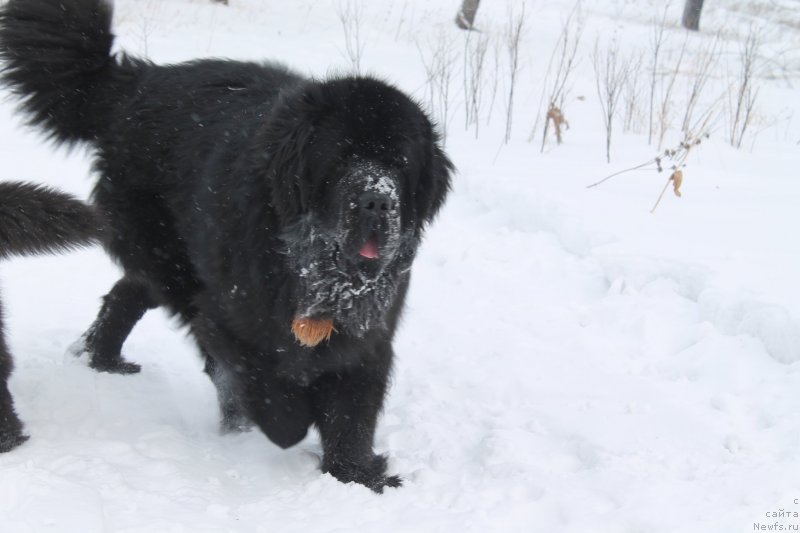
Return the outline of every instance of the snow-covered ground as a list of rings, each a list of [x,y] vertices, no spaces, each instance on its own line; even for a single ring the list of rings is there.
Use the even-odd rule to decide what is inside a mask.
[[[185,333],[160,312],[147,314],[126,344],[126,355],[144,366],[137,376],[97,374],[65,352],[94,318],[100,299],[119,274],[99,249],[50,258],[17,259],[1,265],[11,347],[18,367],[10,385],[31,441],[0,458],[0,532],[174,532],[487,531],[623,533],[722,533],[800,528],[800,236],[800,173],[800,18],[797,0],[707,2],[699,34],[688,36],[688,50],[706,49],[719,31],[725,46],[713,81],[723,85],[738,68],[738,50],[750,27],[760,28],[762,40],[756,121],[741,151],[726,144],[724,111],[711,137],[689,155],[681,199],[668,192],[655,214],[649,212],[667,177],[653,172],[625,173],[592,190],[584,187],[615,171],[641,163],[658,153],[642,132],[615,132],[611,165],[605,162],[604,130],[592,72],[592,50],[618,41],[625,54],[647,49],[654,19],[663,13],[662,1],[584,0],[580,17],[584,30],[571,96],[564,110],[570,123],[563,146],[526,142],[535,120],[550,53],[574,1],[528,2],[512,141],[503,146],[505,75],[499,80],[493,118],[477,138],[464,130],[462,59],[465,35],[451,23],[459,0],[385,0],[361,3],[362,66],[427,101],[424,60],[442,35],[454,56],[447,148],[459,170],[448,205],[431,229],[415,268],[408,308],[396,346],[398,357],[394,381],[377,437],[377,448],[390,456],[391,470],[405,476],[405,486],[378,496],[361,486],[343,485],[318,470],[320,448],[315,434],[293,449],[280,450],[259,433],[219,436],[215,394]],[[349,69],[337,8],[348,2],[232,0],[227,7],[201,0],[117,0],[118,47],[165,63],[209,55],[251,59],[275,58],[317,76]],[[48,183],[85,197],[92,184],[88,154],[54,149],[20,125],[12,100],[0,105],[0,178]],[[484,1],[477,19],[485,34],[499,41],[511,3]],[[678,26],[682,1],[667,8],[665,62],[673,61],[685,36]],[[676,102],[685,97],[692,66],[688,61],[674,91]],[[672,131],[664,146],[679,140]]]

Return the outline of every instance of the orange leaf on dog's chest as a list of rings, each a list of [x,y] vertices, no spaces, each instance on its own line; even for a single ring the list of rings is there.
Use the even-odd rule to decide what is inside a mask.
[[[292,327],[292,331],[300,344],[307,347],[314,347],[324,340],[328,341],[335,330],[332,319],[327,319],[303,318],[297,317],[293,320]]]

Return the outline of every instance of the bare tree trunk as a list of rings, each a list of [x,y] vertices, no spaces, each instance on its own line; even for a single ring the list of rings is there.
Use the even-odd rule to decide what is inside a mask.
[[[684,27],[690,30],[699,31],[699,26],[700,16],[704,0],[686,0],[682,19],[682,23]]]
[[[480,0],[463,0],[461,8],[457,14],[455,21],[458,27],[462,29],[469,30],[474,29],[474,21],[479,5]]]

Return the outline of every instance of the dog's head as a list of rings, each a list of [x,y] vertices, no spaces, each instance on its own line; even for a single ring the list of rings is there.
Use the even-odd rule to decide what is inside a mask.
[[[268,148],[268,176],[272,206],[281,221],[289,266],[300,278],[297,315],[333,319],[335,327],[359,335],[373,327],[381,327],[399,284],[410,268],[425,225],[430,222],[441,207],[449,189],[452,165],[441,149],[435,129],[418,105],[398,90],[372,78],[348,77],[319,82],[309,82],[281,94],[265,129]]]

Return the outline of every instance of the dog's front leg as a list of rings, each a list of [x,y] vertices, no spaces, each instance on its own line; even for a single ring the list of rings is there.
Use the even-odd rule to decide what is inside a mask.
[[[394,487],[400,486],[402,482],[398,476],[387,476],[387,457],[373,453],[373,442],[378,416],[382,408],[387,385],[392,352],[388,344],[378,351],[378,361],[373,360],[360,366],[326,374],[319,378],[311,387],[315,423],[321,435],[324,454],[322,469],[343,482],[354,482],[362,484],[380,494],[385,486]]]
[[[7,384],[13,365],[12,357],[5,340],[4,332],[2,302],[0,302],[0,453],[9,451],[22,443],[29,438],[23,434],[23,426],[14,409],[13,400]]]

